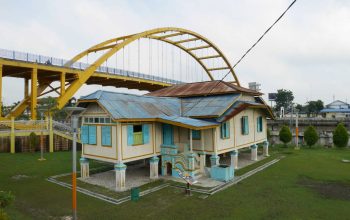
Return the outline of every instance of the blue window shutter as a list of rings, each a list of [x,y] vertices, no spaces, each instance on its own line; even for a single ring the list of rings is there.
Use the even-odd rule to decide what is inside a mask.
[[[258,116],[257,119],[257,132],[260,132],[260,121]]]
[[[133,145],[133,125],[128,125],[127,128],[127,145],[129,146]]]
[[[111,127],[109,126],[102,126],[102,145],[107,146],[111,146]]]
[[[88,129],[89,128],[88,132],[89,134],[88,138],[89,136],[88,140],[89,144],[97,145],[95,144],[97,144],[96,135],[96,126],[94,125],[89,125]]]
[[[245,120],[245,134],[249,134],[249,127],[248,118],[246,115]]]
[[[88,144],[89,140],[89,130],[88,126],[85,125],[81,127],[81,142],[84,144]]]
[[[225,132],[225,138],[229,138],[230,136],[230,123],[228,120],[225,124],[226,127]]]
[[[260,117],[260,130],[262,133],[263,129],[263,119],[261,115]]]
[[[223,140],[224,136],[224,128],[225,124],[223,122],[220,127],[220,136]]]
[[[143,140],[143,144],[148,144],[149,142],[149,135],[150,137],[149,130],[149,124],[143,124],[142,126]]]

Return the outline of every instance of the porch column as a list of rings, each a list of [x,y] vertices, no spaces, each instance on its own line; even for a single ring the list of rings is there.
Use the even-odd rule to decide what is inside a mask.
[[[124,191],[125,189],[125,173],[127,166],[121,162],[119,162],[114,165],[115,172],[116,184],[116,191]]]
[[[232,150],[230,154],[231,158],[231,166],[235,169],[239,168],[238,167],[238,150],[233,150],[233,152]]]
[[[268,157],[269,155],[268,148],[269,150],[269,142],[268,141],[264,141],[263,146],[263,156]]]
[[[36,112],[37,104],[37,91],[38,85],[37,68],[33,68],[31,75],[31,103],[30,107],[31,111],[31,118],[32,120],[36,120],[37,116]]]
[[[80,160],[81,174],[80,172],[81,178],[83,178],[84,179],[89,177],[89,160],[83,157],[81,157]]]
[[[257,161],[257,150],[258,146],[255,144],[251,146],[251,160],[256,161]]]
[[[155,156],[151,158],[150,161],[150,178],[153,179],[157,179],[158,177],[158,168],[159,158],[156,156]]]
[[[190,153],[194,152],[193,151],[193,142],[192,133],[192,129],[190,129],[190,136],[189,134],[190,138]]]
[[[204,174],[205,173],[206,161],[206,153],[203,151],[199,153],[200,159],[200,172]]]

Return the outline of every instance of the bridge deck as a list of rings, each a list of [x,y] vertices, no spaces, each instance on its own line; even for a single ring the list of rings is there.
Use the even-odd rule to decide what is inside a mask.
[[[0,65],[3,64],[3,76],[31,79],[31,70],[36,66],[38,69],[38,81],[59,81],[61,72],[66,72],[66,82],[73,82],[78,74],[84,71],[84,69],[88,67],[88,64],[77,62],[72,67],[68,68],[64,66],[65,60],[56,58],[13,51],[11,51],[0,49]],[[106,86],[123,87],[131,89],[135,89],[151,91],[157,90],[174,84],[178,84],[183,82],[165,78],[136,72],[107,67],[99,67],[93,75],[87,80],[86,84],[94,84]]]

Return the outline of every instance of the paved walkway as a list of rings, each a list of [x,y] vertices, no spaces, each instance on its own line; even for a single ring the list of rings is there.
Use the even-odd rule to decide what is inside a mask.
[[[136,165],[128,166],[126,172],[126,191],[134,187],[138,187],[145,184],[149,183],[153,181],[149,177],[149,166],[146,166],[142,163]],[[102,186],[115,191],[115,174],[114,170],[104,172],[90,175],[90,177],[86,179],[79,179],[82,181],[86,182],[90,184]],[[197,186],[209,188],[215,187],[224,184],[224,182],[214,180],[204,175],[198,179],[198,183],[194,184]],[[250,152],[243,152],[239,154],[238,163],[239,169],[247,166],[256,162],[251,160],[251,156]],[[230,157],[228,153],[226,157],[221,154],[220,160],[220,164],[230,165]],[[170,176],[166,176],[162,177],[160,174],[160,178],[161,178],[178,182],[185,183],[183,179],[177,178]],[[210,159],[207,157],[207,176],[209,173]],[[258,155],[258,161],[266,157]]]
[[[137,165],[133,165],[129,167],[127,167],[126,174],[126,190],[128,190],[132,188],[133,187],[138,187],[153,181],[149,177],[149,167],[145,167],[144,164],[139,164]],[[90,176],[90,177],[86,179],[80,179],[81,181],[96,185],[102,186],[112,190],[115,190],[115,186],[116,182],[115,178],[115,174],[114,170],[104,172],[91,175]]]

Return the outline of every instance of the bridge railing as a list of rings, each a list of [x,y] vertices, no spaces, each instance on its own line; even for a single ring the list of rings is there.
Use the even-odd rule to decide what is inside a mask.
[[[0,58],[29,62],[56,66],[63,67],[68,60],[52,57],[22,52],[14,51],[12,50],[0,49]],[[184,82],[167,78],[131,71],[111,67],[101,66],[97,68],[96,72],[107,73],[107,74],[118,75],[150,80],[167,83],[172,84],[180,84]],[[83,70],[89,67],[90,65],[86,63],[79,62],[75,62],[70,68],[76,69]]]

